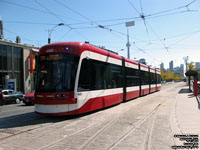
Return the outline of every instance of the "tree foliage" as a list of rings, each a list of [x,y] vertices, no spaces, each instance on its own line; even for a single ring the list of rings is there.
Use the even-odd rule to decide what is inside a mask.
[[[180,80],[184,78],[181,76],[181,75],[173,73],[169,71],[165,72],[162,70],[161,71],[161,79],[164,80],[169,81],[176,80]]]
[[[188,64],[188,68],[187,71],[194,70],[196,70],[194,63],[195,62],[191,62]]]
[[[197,71],[197,73],[198,73],[198,81],[200,78],[200,72],[199,70],[198,72],[194,64],[194,62],[190,62],[188,65],[188,67],[187,71],[191,71],[191,70]]]

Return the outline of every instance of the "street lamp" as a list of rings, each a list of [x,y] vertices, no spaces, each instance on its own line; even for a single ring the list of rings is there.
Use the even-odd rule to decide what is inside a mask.
[[[51,43],[51,34],[54,29],[58,26],[63,26],[64,24],[65,23],[60,23],[54,26],[53,27],[53,28],[48,30],[48,44]]]
[[[135,24],[135,22],[133,21],[129,21],[131,22],[126,22],[127,32],[127,42],[126,47],[127,45],[127,52],[128,50],[127,54],[129,56],[127,56],[129,60],[130,58],[130,48],[131,44],[129,42],[129,32],[128,27],[136,25]]]

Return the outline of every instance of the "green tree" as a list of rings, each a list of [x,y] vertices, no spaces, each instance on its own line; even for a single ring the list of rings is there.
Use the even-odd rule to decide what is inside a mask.
[[[188,64],[188,68],[187,71],[190,70],[196,70],[194,63],[195,62],[191,62]]]
[[[166,80],[166,75],[162,68],[161,69],[161,79],[162,81]]]

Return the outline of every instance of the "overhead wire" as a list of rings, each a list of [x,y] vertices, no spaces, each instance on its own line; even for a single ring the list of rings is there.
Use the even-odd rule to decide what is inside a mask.
[[[141,12],[136,9],[136,8],[130,0],[128,0],[129,3],[132,7],[138,14],[143,21],[144,22],[145,30],[147,34],[149,41],[150,44],[151,42],[148,29],[146,23],[145,17],[142,6],[142,1],[140,0],[140,6]]]
[[[140,4],[141,14],[130,1],[131,0],[128,0],[129,4],[133,7],[136,12],[137,10],[137,12],[140,16],[144,22],[144,24],[146,31],[147,34],[149,39],[149,43],[151,44],[151,41],[147,25],[146,18],[145,14],[144,14],[142,5],[142,1],[140,0]],[[162,41],[158,35],[148,23],[149,28],[150,27],[152,31],[159,40],[164,47],[167,51],[168,53],[168,47],[164,44],[166,43]],[[145,52],[145,51],[141,49],[140,50],[137,46],[137,49],[143,52],[144,54]],[[152,56],[154,60],[156,59]],[[148,53],[147,55],[149,55]]]
[[[17,33],[9,30],[4,27],[4,30],[14,35],[20,35]],[[31,41],[35,41],[36,40],[31,40],[26,37],[25,37],[21,35],[19,36],[27,40]]]
[[[133,19],[138,20],[142,19],[141,16],[137,17],[129,18],[123,18],[115,19],[105,20],[93,21],[86,17],[82,15],[83,16],[82,17],[86,18],[90,20],[90,22],[84,22],[76,23],[66,24],[69,25],[75,25],[86,24],[91,23],[91,21],[95,23],[100,22],[107,22],[111,21],[126,20]],[[158,16],[153,17],[153,15],[160,14],[166,12],[167,12],[178,9],[190,6],[190,5],[196,1],[197,0],[194,0],[190,3],[189,3],[186,5],[179,7],[167,10],[152,14],[144,16],[147,18],[147,17],[151,17],[147,19],[157,18],[155,17],[160,17],[168,15],[177,14],[175,13],[180,13],[182,12],[177,12],[169,14]],[[50,13],[49,11],[45,11],[43,10],[37,9],[23,5],[11,2],[3,1],[5,0],[0,0],[2,2],[15,5],[18,6],[30,9],[41,12],[46,13]],[[106,27],[118,25],[125,23],[124,21],[123,23],[119,23],[111,25],[106,25]],[[139,12],[135,7],[130,1],[130,0],[129,0],[129,4],[130,2],[132,6],[137,12]],[[66,17],[64,16],[63,16],[53,13],[56,17],[60,16],[61,17]],[[75,13],[79,13],[80,16],[81,14],[79,12],[75,11],[77,12]],[[73,9],[70,10],[75,12]],[[183,12],[189,12],[187,11],[189,10],[185,11]],[[36,24],[40,24],[40,23],[34,23]],[[141,2],[140,0],[140,4],[141,6]],[[19,23],[21,22],[17,22],[15,23]],[[46,23],[42,23],[41,24],[45,24]],[[70,9],[69,6],[68,9]],[[142,11],[142,6],[141,9]],[[23,23],[22,21],[21,23]]]
[[[12,23],[27,24],[42,25],[56,25],[58,24],[46,23],[33,22],[17,21],[5,21],[4,19],[4,22],[8,23]],[[173,38],[180,37],[185,35],[190,34],[194,32],[199,32],[199,29],[192,32],[186,33],[185,33],[177,35],[176,35],[169,37],[165,37],[166,40]],[[98,27],[93,27],[89,26],[87,27],[73,27],[73,29],[89,29],[96,28]],[[115,24],[103,25],[106,27],[113,26],[121,24],[123,24],[126,22],[121,22],[123,23]],[[154,41],[158,41],[158,39],[152,39],[151,42],[153,44],[152,42]],[[149,41],[140,41],[137,43],[142,43],[144,42],[145,43]],[[132,38],[137,40],[141,40],[142,39],[138,39],[134,37],[129,36]],[[126,34],[124,33],[119,33],[118,31],[118,33],[123,35],[126,36]],[[71,26],[72,25],[74,24],[67,24]]]
[[[169,12],[176,10],[183,9],[183,8],[187,8],[195,2],[197,0],[193,0],[193,1],[185,5],[174,8],[162,11],[154,13],[147,15],[145,16],[148,17],[155,16],[161,14]],[[187,11],[193,11],[188,9],[187,9]]]
[[[54,16],[59,20],[63,22],[64,22],[64,20],[54,13],[47,8],[39,2],[37,1],[39,0],[33,0],[46,10],[52,15]],[[85,36],[86,35],[81,34],[78,30],[74,29],[75,32],[77,33],[82,37],[87,40],[89,39]],[[73,29],[70,25],[66,24],[64,25],[66,26],[70,29],[72,30]]]
[[[152,57],[154,61],[155,60],[159,62],[162,62],[162,60],[157,59],[152,55],[146,52],[143,48],[139,48],[138,46],[134,45],[134,46],[136,49],[137,50],[145,54],[152,59]]]
[[[54,1],[56,2],[62,6],[63,7],[67,9],[80,16],[89,21],[91,21],[89,22],[93,25],[94,23],[96,26],[96,27],[107,30],[107,31],[111,31],[109,32],[118,38],[121,39],[123,39],[112,32],[115,32],[119,34],[124,35],[124,34],[118,31],[114,30],[110,28],[97,23],[97,22],[92,20],[88,17],[73,9],[67,6],[63,3],[62,3],[57,0]]]
[[[180,13],[188,12],[189,11],[194,11],[189,9],[189,6],[193,4],[196,0],[194,0],[192,1],[186,5],[185,5],[178,7],[166,10],[160,12],[154,13],[147,15],[145,15],[146,18],[144,19],[151,19],[164,16]],[[86,16],[81,16],[84,18],[85,17],[88,19],[91,21],[87,22],[83,22],[77,23],[77,25],[80,24],[88,23],[92,23],[98,25],[99,25],[99,22],[108,22],[112,20],[115,21],[133,19],[131,18],[124,18],[114,19],[106,20],[96,21],[90,20],[91,19],[86,17]],[[61,19],[64,17],[54,13],[51,13],[48,11],[41,10],[39,9],[35,9],[27,6],[27,7],[23,5],[17,4],[18,6],[25,7],[28,9],[33,9],[31,10],[39,11],[45,13],[51,14],[52,15],[54,14],[55,18],[57,16]],[[113,31],[114,32],[118,34],[120,34],[124,36],[128,36],[125,33],[114,30],[110,28],[111,25],[105,25],[102,27],[106,27],[103,29],[106,29],[111,32],[112,32],[113,35]],[[70,32],[73,28],[73,30],[76,29],[97,28],[100,26],[94,27],[76,27],[78,28],[72,27],[72,24],[67,24],[70,30],[67,32]],[[146,22],[145,21],[147,21],[141,18],[141,14],[139,13],[140,16],[138,17],[132,17],[138,20],[140,20],[140,19],[144,21],[145,22],[143,23],[147,25],[145,26],[147,30],[146,29],[146,33],[148,29],[147,27],[148,23]],[[184,9],[184,8],[188,9],[183,11],[178,12],[168,13],[170,12],[182,9]],[[140,8],[142,13],[143,13],[142,2],[141,0],[140,1]],[[167,47],[163,41],[161,40],[159,36],[157,36],[158,40],[158,41],[162,41],[166,48],[164,49],[168,48]],[[11,2],[7,2],[3,0],[0,0],[2,2],[9,3],[15,5],[16,5],[14,2],[14,4]],[[115,25],[119,25],[124,23],[117,23],[112,25],[114,26]],[[135,7],[135,11],[138,12],[140,12],[136,9]],[[130,3],[130,0],[127,1]],[[136,39],[135,36],[134,39]],[[169,38],[164,38],[167,39]],[[80,15],[82,15],[81,13]],[[39,22],[38,24],[40,24]],[[48,25],[47,23],[46,25]],[[152,32],[154,32],[153,30]],[[139,40],[138,38],[137,40]],[[153,41],[152,39],[151,41]],[[134,8],[134,5],[133,6]],[[64,20],[63,21],[64,23]],[[31,22],[30,23],[31,25]],[[44,24],[45,26],[45,23]],[[75,26],[75,23],[74,24]]]
[[[196,10],[191,10],[187,11],[189,10],[186,10],[182,11],[174,12],[170,13],[156,16],[146,16],[147,19],[150,20],[148,19],[153,19],[162,17],[169,16],[177,14],[188,13],[189,12],[193,12]]]
[[[37,40],[33,40],[26,37],[22,35],[7,29],[7,28],[4,27],[4,29],[5,31],[10,33],[14,35],[19,35],[20,37],[21,38],[27,40],[25,41],[37,42],[37,44],[35,44],[36,46],[38,44],[39,45],[38,43],[43,43],[47,41]]]
[[[44,10],[39,9],[31,7],[17,3],[7,1],[3,0],[0,0],[0,2],[1,2],[13,5],[20,7],[21,7],[31,10],[44,13],[49,14],[49,12]],[[76,20],[76,19],[64,16],[57,14],[56,13],[57,16],[64,17],[68,19],[76,21],[80,21],[81,20]]]
[[[157,38],[161,43],[163,46],[165,50],[166,48],[167,53],[168,52],[168,48],[165,44],[161,39],[157,33],[155,31],[150,25],[148,22],[148,26],[149,26],[151,30]]]
[[[31,22],[27,21],[29,22],[21,21],[5,21],[4,19],[4,22],[9,23],[14,23],[21,24],[25,24],[38,25],[52,25],[50,26],[55,25],[57,24],[49,23],[44,23],[40,22],[42,23],[36,22]]]
[[[87,20],[88,20],[93,23],[97,25],[99,25],[97,23],[93,21],[89,18],[87,16],[83,15],[77,11],[69,7],[63,3],[62,3],[57,0],[54,1],[56,2],[67,9],[73,12],[74,13],[75,13],[84,18]]]
[[[179,43],[180,43],[189,38],[193,36],[198,33],[200,33],[200,30],[199,30],[189,33],[189,35],[177,41],[170,45],[170,46],[174,46],[178,44]]]
[[[166,39],[170,39],[180,37],[187,35],[193,34],[200,33],[200,29],[197,29],[197,30],[190,32],[180,34],[169,37],[164,38]]]
[[[65,21],[57,15],[51,11],[41,3],[37,0],[33,0],[43,8],[49,12],[50,14],[54,16],[59,20],[63,22]],[[67,25],[66,26],[70,29],[72,29],[71,26]]]
[[[194,0],[186,5],[185,5],[171,9],[167,10],[152,14],[146,15],[144,14],[142,6],[142,0],[140,0],[140,5],[141,13],[137,10],[135,6],[129,1],[131,0],[128,0],[129,3],[133,8],[140,16],[143,19],[146,30],[147,35],[148,35],[149,40],[150,42],[150,38],[147,25],[146,18],[147,17],[152,17],[152,16],[156,17],[154,16],[158,17],[156,15],[162,14],[176,10],[184,8],[188,8],[187,9],[186,11],[181,11],[181,13],[185,12],[192,11],[189,8],[189,6],[195,2],[197,0]],[[165,43],[165,39],[164,42],[162,41],[158,35],[153,29],[150,25],[149,23],[148,25],[154,34],[161,43],[163,46],[165,50],[166,48],[167,52],[169,52],[168,49],[168,48]]]
[[[148,35],[149,42],[151,45],[151,41],[148,29],[146,24],[146,20],[143,10],[142,4],[142,0],[140,0],[140,1],[141,14],[140,15],[144,23],[147,35]]]
[[[130,1],[131,0],[128,0],[129,3],[135,11],[139,14],[141,19],[143,20],[145,28],[145,30],[147,34],[149,41],[150,45],[151,43],[151,42],[148,29],[146,23],[144,12],[143,13],[142,1],[140,0],[140,6],[141,12],[139,12],[136,8]],[[146,55],[148,55],[144,50],[137,47],[136,48],[144,53],[146,53]]]
[[[159,39],[160,42],[166,51],[167,53],[171,57],[171,59],[173,59],[174,61],[176,60],[173,55],[170,53],[170,51],[169,51],[169,47],[167,47],[165,42],[165,38],[163,39],[163,41],[161,39],[155,31],[155,30],[151,27],[151,25],[148,23],[149,28],[149,26],[152,32],[154,33],[154,35]],[[164,42],[163,42],[164,41]]]

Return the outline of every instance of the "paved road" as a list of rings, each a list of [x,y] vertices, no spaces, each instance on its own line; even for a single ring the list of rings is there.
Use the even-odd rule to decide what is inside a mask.
[[[75,117],[53,117],[39,116],[33,112],[33,106],[25,106],[21,104],[9,105],[0,107],[0,150],[18,149],[22,150],[31,149],[36,149],[40,150],[45,149],[53,150],[58,149],[116,149],[157,150],[166,150],[171,149],[171,146],[177,144],[174,134],[179,134],[180,128],[177,123],[175,111],[177,103],[177,96],[186,83],[171,83],[163,86],[161,92],[156,92],[147,96],[141,97],[125,103],[99,111]]]

